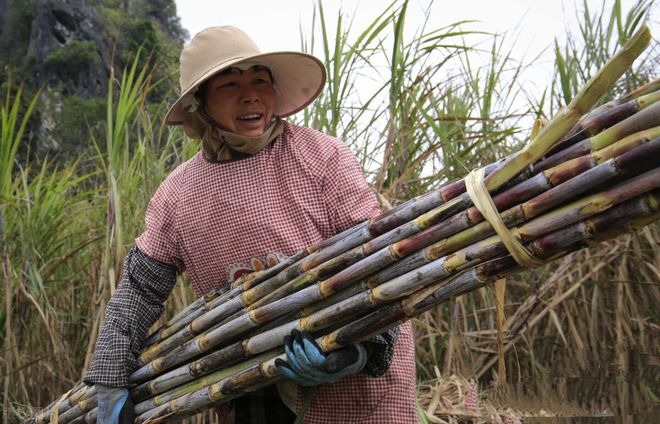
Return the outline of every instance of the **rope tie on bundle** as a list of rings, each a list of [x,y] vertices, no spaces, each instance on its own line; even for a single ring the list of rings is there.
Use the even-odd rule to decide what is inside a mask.
[[[524,267],[530,268],[537,267],[545,263],[545,262],[534,256],[522,245],[512,230],[506,227],[484,183],[485,167],[477,170],[473,170],[465,179],[466,190],[474,205],[488,222],[499,236],[508,251],[518,264]]]

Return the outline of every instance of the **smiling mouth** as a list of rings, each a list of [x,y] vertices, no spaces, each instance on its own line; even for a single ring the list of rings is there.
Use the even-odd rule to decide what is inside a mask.
[[[256,121],[260,120],[263,116],[263,114],[255,113],[251,113],[253,114],[247,114],[239,116],[237,119],[241,121],[248,121],[248,122],[252,121]]]

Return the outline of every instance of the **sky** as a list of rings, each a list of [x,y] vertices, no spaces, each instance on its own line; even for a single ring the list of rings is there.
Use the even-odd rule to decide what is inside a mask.
[[[470,29],[502,34],[515,59],[526,63],[541,54],[531,75],[542,87],[552,76],[553,58],[551,48],[555,39],[564,40],[567,25],[577,34],[577,15],[584,8],[582,0],[461,0],[457,1],[439,0],[410,0],[406,24],[408,41],[418,31],[428,14],[427,28],[440,28],[461,20],[475,20]],[[230,24],[238,27],[249,34],[263,52],[289,50],[300,51],[301,27],[308,40],[311,30],[311,21],[316,0],[251,0],[246,2],[231,0],[176,0],[178,14],[184,28],[192,35],[209,26]],[[388,2],[384,0],[324,0],[323,6],[329,21],[334,23],[339,9],[352,20],[355,31],[365,29],[384,9]],[[660,33],[660,0],[656,0],[651,11],[651,30],[657,40]],[[603,2],[609,10],[616,0],[586,0],[591,10],[599,10]],[[636,0],[621,0],[623,10],[627,11]]]
[[[438,0],[410,0],[408,15],[408,27],[412,30],[417,28],[423,21],[428,5],[432,4],[429,14],[429,26],[441,27],[460,20],[480,20],[479,28],[487,32],[519,35],[515,42],[521,52],[532,51],[537,52],[550,45],[555,37],[563,37],[566,20],[574,23],[576,11],[583,9],[583,0],[462,0],[458,1]],[[284,50],[298,50],[300,45],[300,26],[309,28],[315,0],[253,0],[246,2],[231,0],[176,0],[177,9],[183,25],[191,35],[208,26],[231,24],[242,29],[251,36],[263,51]],[[323,6],[329,16],[335,16],[339,7],[354,19],[354,28],[359,29],[374,20],[389,2],[382,0],[324,0]],[[615,0],[587,0],[590,8],[597,9],[604,2],[609,9]],[[651,14],[657,29],[659,8],[657,0]],[[621,0],[625,12],[635,0]]]

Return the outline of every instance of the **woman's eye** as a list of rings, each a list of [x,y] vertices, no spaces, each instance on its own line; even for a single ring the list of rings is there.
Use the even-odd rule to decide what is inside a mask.
[[[235,82],[228,82],[220,85],[219,88],[233,88],[237,86],[237,83]]]

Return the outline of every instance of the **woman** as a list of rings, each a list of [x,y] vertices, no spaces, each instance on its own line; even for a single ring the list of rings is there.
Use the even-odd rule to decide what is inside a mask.
[[[187,136],[202,140],[202,151],[174,170],[165,180],[151,200],[146,215],[146,227],[126,259],[122,282],[108,304],[105,321],[98,339],[94,359],[84,381],[96,385],[99,396],[99,423],[116,422],[120,412],[129,413],[128,376],[138,366],[136,359],[149,327],[160,315],[178,274],[187,271],[196,296],[232,282],[242,274],[258,269],[378,214],[377,201],[364,179],[356,159],[342,141],[311,129],[296,126],[281,119],[302,110],[318,96],[325,82],[325,68],[314,56],[295,52],[261,53],[251,39],[235,27],[213,27],[200,32],[182,52],[180,64],[181,96],[167,113],[166,124],[183,126]],[[290,381],[234,400],[234,412],[224,414],[223,421],[244,423],[269,422],[293,422],[307,392],[302,386],[317,386],[303,422],[309,423],[339,422],[350,423],[416,422],[414,349],[409,323],[395,330],[339,351],[350,365],[334,374],[300,367],[300,352],[316,355],[314,348],[295,337],[291,341],[287,362],[279,365]]]

